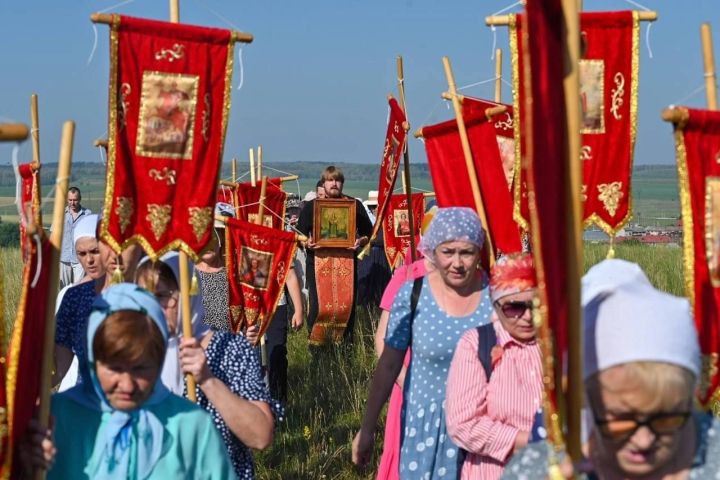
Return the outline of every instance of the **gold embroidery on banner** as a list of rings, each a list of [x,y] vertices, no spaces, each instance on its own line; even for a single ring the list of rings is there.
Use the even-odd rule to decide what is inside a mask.
[[[246,302],[258,302],[260,297],[259,296],[247,291],[246,291],[244,292],[243,293],[243,298],[244,298]]]
[[[501,128],[505,130],[512,130],[514,127],[514,121],[512,116],[509,112],[505,112],[506,119],[497,121],[494,125],[497,128]]]
[[[122,235],[130,224],[131,217],[134,212],[133,202],[132,198],[128,197],[117,197],[117,203],[115,211],[119,218],[120,231]]]
[[[123,83],[120,87],[119,109],[118,114],[118,121],[120,129],[122,129],[126,126],[126,122],[127,112],[129,105],[127,98],[132,91],[131,85],[127,83]]]
[[[164,167],[161,171],[154,168],[149,170],[148,175],[153,179],[159,181],[165,181],[167,185],[175,185],[177,172],[169,167]]]
[[[276,280],[279,285],[282,285],[284,280],[285,274],[285,261],[280,261],[278,264],[277,269]]]
[[[195,115],[200,76],[151,71],[144,71],[143,76],[140,111],[138,125],[136,155],[158,158],[192,159]]]
[[[588,201],[587,200],[587,185],[585,184],[582,185],[581,194],[581,198],[582,202]]]
[[[210,94],[206,93],[204,97],[204,101],[205,109],[202,115],[202,135],[205,141],[208,141],[209,137],[208,133],[209,129],[210,121],[210,111],[211,107],[210,102]]]
[[[207,231],[210,224],[213,220],[213,207],[189,207],[188,212],[190,217],[188,222],[192,227],[197,240],[199,242]]]
[[[622,191],[622,182],[618,181],[602,184],[597,186],[599,192],[598,199],[603,202],[605,210],[609,212],[611,216],[614,216],[619,205],[620,199],[624,197],[624,193]]]
[[[242,308],[239,306],[234,305],[229,307],[230,315],[231,315],[232,325],[237,327],[236,333],[238,332],[242,325],[239,325],[240,313],[241,315]]]
[[[580,159],[583,161],[588,161],[593,159],[592,148],[591,146],[582,145],[581,150]]]
[[[614,118],[618,120],[622,118],[622,114],[619,113],[620,108],[624,103],[623,96],[625,93],[624,87],[625,85],[625,80],[624,76],[621,72],[617,72],[614,76],[613,80],[615,84],[615,88],[611,89],[612,102],[610,110]]]
[[[155,53],[156,60],[167,60],[171,63],[184,57],[184,45],[175,43],[172,49],[162,49]]]
[[[603,60],[599,59],[581,59],[579,63],[581,106],[581,133],[586,134],[600,134],[605,133],[605,128],[604,115],[605,111],[604,100],[604,79],[605,65]]]
[[[693,237],[694,233],[694,226],[693,211],[691,201],[689,177],[687,162],[687,154],[684,139],[684,131],[676,125],[674,134],[676,146],[676,155],[678,174],[678,180],[683,231],[683,258],[685,289],[685,294],[689,300],[694,310],[695,303],[694,266],[695,249]]]
[[[521,166],[521,141],[520,120],[514,122],[514,143],[515,151],[513,197],[513,218],[523,231],[529,231],[529,219],[523,218],[522,208],[523,190],[525,187],[524,177]],[[511,56],[512,75],[513,113],[514,118],[521,118],[520,96],[519,47],[519,43],[517,23],[517,19],[515,14],[510,14],[508,27]]]
[[[716,351],[711,353],[702,355],[701,358],[702,364],[698,388],[701,396],[704,397],[708,392],[712,384],[712,381],[719,371],[718,363],[720,360],[720,356]]]
[[[245,323],[250,326],[255,325],[259,318],[260,318],[259,314],[259,310],[254,308],[244,308]]]
[[[713,287],[720,287],[720,177],[707,177],[705,189],[705,216],[704,221],[705,233],[705,247],[706,259],[708,266],[710,280]]]
[[[148,212],[146,219],[150,224],[153,232],[158,241],[165,231],[171,219],[172,205],[148,204],[147,206]]]

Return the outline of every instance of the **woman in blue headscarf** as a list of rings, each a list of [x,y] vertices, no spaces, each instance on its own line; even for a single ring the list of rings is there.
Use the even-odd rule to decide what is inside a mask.
[[[400,479],[457,479],[460,451],[447,434],[444,411],[447,375],[451,360],[460,336],[465,330],[487,323],[493,308],[487,290],[487,276],[481,266],[481,256],[484,234],[479,218],[472,209],[461,207],[451,207],[438,210],[421,241],[420,248],[430,263],[428,275],[423,278],[416,305],[412,305],[413,282],[407,282],[396,295],[391,311],[384,348],[375,371],[361,428],[353,441],[352,460],[358,465],[367,464],[373,446],[378,417],[402,366],[406,350],[411,346],[413,354],[406,375],[403,391],[404,402],[402,411],[401,448],[398,473]]]
[[[89,380],[53,397],[51,411],[54,418],[54,438],[64,440],[58,444],[55,458],[49,464],[48,479],[156,479],[179,478],[225,479],[236,478],[222,440],[209,415],[196,405],[169,392],[159,379],[168,339],[167,328],[161,306],[151,294],[134,284],[118,284],[107,289],[94,301],[88,322],[86,345]],[[42,444],[46,460],[55,449],[46,438]]]

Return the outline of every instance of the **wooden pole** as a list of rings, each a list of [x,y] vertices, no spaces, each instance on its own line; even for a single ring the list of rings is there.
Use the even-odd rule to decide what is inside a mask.
[[[582,219],[581,191],[582,179],[581,163],[576,160],[580,158],[581,137],[580,132],[581,121],[579,68],[580,48],[580,14],[577,0],[562,0],[565,22],[566,58],[564,85],[567,132],[566,158],[567,162],[568,181],[564,182],[565,188],[566,220],[567,250],[566,254],[567,282],[566,296],[568,308],[568,376],[566,397],[567,417],[567,452],[574,461],[582,459],[581,446],[581,412],[583,397],[582,358],[582,329],[580,301],[580,283],[583,260],[581,231]]]
[[[26,140],[29,134],[29,131],[27,126],[23,124],[0,123],[0,141],[21,141]]]
[[[446,56],[442,59],[446,75],[458,126],[458,129],[465,159],[468,176],[471,186],[474,201],[477,213],[487,234],[486,239],[487,250],[489,255],[489,266],[492,267],[495,262],[495,256],[494,249],[490,235],[489,227],[483,204],[478,182],[475,167],[462,113],[461,105],[457,95],[457,90],[454,77],[452,71],[449,58]]]
[[[237,181],[237,158],[232,158],[231,165],[231,180],[234,185]]]
[[[294,181],[300,178],[296,175],[287,175],[289,176],[279,177],[277,180],[280,182],[285,182]],[[234,186],[233,182],[222,180],[218,184],[230,187]]]
[[[254,149],[250,147],[249,151],[250,173],[250,179],[252,187],[256,186],[256,182],[257,182],[256,178],[255,163]]]
[[[48,269],[49,281],[46,301],[46,313],[41,374],[38,418],[40,425],[44,428],[48,428],[50,424],[50,406],[51,380],[54,368],[55,334],[55,307],[59,277],[59,264],[64,224],[64,215],[71,169],[75,123],[71,121],[66,121],[63,126],[56,182],[52,227],[49,239],[50,245],[50,253],[49,258],[44,258],[42,267]],[[35,479],[44,479],[47,471],[38,469],[35,474]]]
[[[508,26],[510,22],[510,15],[499,15],[497,16],[492,16],[486,17],[485,22],[487,26]],[[651,22],[657,20],[658,16],[657,12],[653,11],[638,11],[638,19],[641,21],[646,21]]]
[[[262,145],[257,146],[257,172],[256,179],[262,179],[263,177],[262,171],[263,165],[262,166],[263,160],[262,156],[263,152],[262,149]]]
[[[495,52],[496,63],[495,74],[495,95],[494,99],[496,103],[501,103],[502,83],[502,50],[498,48]]]
[[[170,20],[171,23],[179,23],[179,0],[169,0],[169,4]]]
[[[407,141],[407,135],[409,128],[407,120],[403,126],[406,130],[406,138],[405,147],[403,153],[403,188],[407,197],[408,209],[408,216],[409,228],[411,233],[410,238],[410,252],[412,262],[415,262],[417,256],[416,252],[414,220],[412,200],[412,192],[410,172],[409,145]],[[404,72],[402,56],[397,56],[397,66],[398,86],[400,101],[400,105],[404,113],[406,112],[406,106],[404,84]]]
[[[261,184],[260,200],[256,222],[257,225],[263,225],[265,204],[265,199],[268,177],[262,177]],[[261,360],[262,367],[267,367],[269,363],[268,353],[266,343],[266,335],[264,335],[260,338]],[[258,173],[260,173],[261,163],[260,165],[260,157],[258,160]],[[269,381],[269,374],[266,369],[265,380]],[[261,147],[260,145],[258,152],[259,158],[261,153]]]
[[[41,199],[41,188],[40,175],[38,171],[40,167],[40,155],[39,132],[39,119],[38,96],[35,94],[31,94],[31,134],[33,150],[33,161],[34,175],[37,175],[34,187],[32,202],[33,206],[33,219],[37,228],[42,229]]]
[[[260,200],[257,217],[256,224],[263,225],[263,221],[265,206],[265,202],[266,190],[268,181],[268,177],[262,177],[261,186],[260,196]]]
[[[718,109],[717,98],[717,77],[715,67],[711,27],[709,23],[703,23],[701,26],[701,36],[703,55],[704,69],[704,73],[706,89],[707,103],[708,109],[713,111]]]

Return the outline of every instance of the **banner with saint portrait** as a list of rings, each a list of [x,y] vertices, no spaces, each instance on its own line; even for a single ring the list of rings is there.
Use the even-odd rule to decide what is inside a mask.
[[[39,176],[40,165],[33,163],[18,165],[18,173],[21,181],[19,194],[20,216],[20,235],[21,251],[25,262],[30,254],[28,247],[28,239],[26,233],[26,226],[31,219],[38,226],[42,226],[41,215],[40,181]],[[28,218],[28,214],[32,219]]]
[[[583,12],[580,16],[582,43],[582,55],[579,63],[582,143],[580,159],[583,165],[583,183],[582,188],[584,226],[595,224],[609,235],[615,235],[632,217],[631,200],[631,178],[637,123],[637,104],[639,73],[639,16],[633,11],[615,12]],[[523,85],[524,59],[521,39],[523,34],[523,15],[511,15],[509,24],[513,71],[513,103],[518,120],[515,124],[517,181],[514,190],[514,217],[524,229],[530,224],[527,202],[527,167],[521,160],[521,149],[524,157],[523,120],[520,110],[526,91]]]
[[[408,199],[406,194],[397,194],[390,197],[387,210],[382,220],[384,237],[384,247],[389,266],[393,269],[402,264],[409,250],[411,235],[418,239],[425,209],[425,195],[421,193],[413,193],[411,197],[412,206],[408,209]],[[409,218],[411,214],[413,219],[414,232],[411,232]]]
[[[236,217],[251,223],[256,223],[259,211],[261,192],[261,184],[257,183],[255,187],[249,182],[237,183],[234,191],[236,202]],[[263,225],[270,228],[283,229],[287,195],[277,184],[268,181],[266,187],[264,205]]]
[[[480,192],[488,221],[489,235],[498,252],[509,253],[521,251],[520,231],[512,216],[512,200],[502,162],[496,135],[496,127],[488,119],[483,109],[464,109],[463,116],[471,149]],[[422,131],[433,185],[439,207],[464,206],[476,210],[466,162],[461,143],[456,120],[450,120],[435,125],[422,127]]]
[[[684,113],[685,121],[675,125],[675,136],[683,231],[683,242],[686,294],[692,303],[702,356],[702,370],[699,382],[699,401],[704,406],[720,416],[720,112],[694,109],[678,109]]]
[[[229,110],[233,55],[231,31],[113,15],[110,36],[109,136],[105,212],[101,229],[103,239],[117,251],[132,243],[140,243],[151,258],[156,258],[169,250],[180,249],[195,259],[211,238],[218,179]]]
[[[271,321],[278,302],[283,294],[288,270],[292,265],[297,244],[296,237],[294,233],[279,230],[229,217],[226,221],[226,266],[229,283],[229,319],[232,331],[236,333],[248,326],[259,324],[260,328],[258,339],[263,336]]]

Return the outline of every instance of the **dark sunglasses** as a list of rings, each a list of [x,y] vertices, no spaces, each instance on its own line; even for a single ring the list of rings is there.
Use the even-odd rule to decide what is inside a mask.
[[[496,304],[501,311],[502,311],[504,316],[510,319],[517,319],[524,315],[526,311],[530,310],[532,313],[533,307],[533,301],[511,301],[501,304],[497,301]]]
[[[625,418],[608,420],[595,418],[595,423],[598,427],[601,434],[606,438],[615,441],[625,441],[632,437],[639,428],[643,426],[647,427],[655,436],[665,435],[674,433],[683,427],[690,416],[690,412],[666,412],[664,413],[658,413],[647,417],[643,420],[639,420],[634,418]]]

